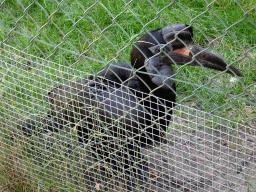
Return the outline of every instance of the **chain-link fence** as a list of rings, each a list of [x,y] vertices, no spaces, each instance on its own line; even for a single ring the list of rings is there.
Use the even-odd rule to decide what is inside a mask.
[[[0,186],[3,191],[200,191],[256,191],[256,138],[255,134],[256,124],[256,21],[255,1],[220,0],[210,1],[204,0],[190,1],[186,0],[174,1],[132,1],[90,0],[84,1],[72,0],[53,0],[36,1],[2,0],[0,6],[0,27],[1,121],[0,154],[1,168]]]

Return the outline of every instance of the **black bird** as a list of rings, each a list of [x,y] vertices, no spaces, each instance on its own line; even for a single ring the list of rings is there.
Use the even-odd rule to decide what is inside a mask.
[[[107,66],[98,73],[73,83],[55,88],[48,93],[51,109],[46,118],[39,117],[28,119],[22,123],[22,129],[25,134],[29,136],[38,127],[43,127],[49,129],[61,129],[67,125],[77,130],[81,141],[86,142],[89,140],[95,144],[90,147],[98,157],[110,163],[116,169],[121,166],[126,169],[133,165],[141,158],[140,153],[140,148],[146,145],[154,142],[161,141],[168,126],[172,113],[176,96],[176,89],[174,81],[174,64],[185,65],[201,66],[242,76],[241,72],[233,66],[228,66],[224,60],[194,43],[192,27],[185,24],[175,24],[164,28],[151,31],[143,35],[134,45],[131,52],[131,63],[117,63]],[[92,139],[91,135],[99,135]],[[35,122],[40,121],[39,126]],[[102,133],[100,134],[94,134],[98,132]]]

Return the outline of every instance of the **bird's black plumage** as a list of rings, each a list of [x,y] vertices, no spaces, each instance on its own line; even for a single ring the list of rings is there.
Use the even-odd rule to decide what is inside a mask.
[[[151,31],[142,36],[134,45],[131,52],[131,63],[117,63],[107,66],[96,74],[71,84],[55,88],[48,94],[51,107],[47,118],[37,118],[45,124],[48,129],[52,129],[61,128],[67,124],[71,127],[76,127],[81,141],[87,142],[88,138],[98,131],[103,135],[94,140],[91,149],[102,158],[109,162],[113,163],[114,168],[121,165],[118,163],[123,157],[127,158],[121,164],[126,169],[129,165],[136,162],[135,158],[140,158],[140,147],[155,141],[160,141],[164,135],[171,117],[176,95],[176,89],[174,81],[174,77],[175,73],[172,65],[176,64],[181,65],[187,64],[197,66],[202,66],[242,76],[242,73],[233,66],[228,67],[224,60],[219,57],[200,47],[193,42],[193,33],[192,28],[185,24],[177,24],[163,28]],[[29,119],[22,123],[22,130],[29,136],[35,128],[35,120]],[[111,154],[108,152],[116,150],[118,141],[126,150],[120,150],[116,153]]]

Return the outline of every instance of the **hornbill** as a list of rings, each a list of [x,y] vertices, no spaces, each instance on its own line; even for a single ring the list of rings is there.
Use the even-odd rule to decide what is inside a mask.
[[[193,28],[185,24],[175,24],[163,28],[151,31],[143,35],[133,46],[131,53],[131,63],[117,63],[108,65],[99,72],[86,78],[80,80],[66,85],[55,88],[48,93],[49,101],[51,108],[46,118],[39,117],[31,118],[24,121],[21,126],[24,133],[29,136],[39,127],[55,130],[61,129],[66,125],[77,130],[80,141],[93,143],[91,149],[97,157],[110,163],[116,169],[121,166],[126,169],[133,165],[141,158],[140,151],[141,147],[162,140],[172,114],[172,110],[176,96],[176,89],[174,79],[174,64],[200,66],[242,76],[241,72],[233,66],[227,66],[227,64],[223,59],[195,44],[193,40]],[[97,135],[93,139],[91,135]],[[36,125],[36,121],[41,122]],[[97,132],[102,134],[94,134]]]

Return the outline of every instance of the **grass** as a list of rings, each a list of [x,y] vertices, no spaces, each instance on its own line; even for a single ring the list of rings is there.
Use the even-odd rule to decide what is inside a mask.
[[[215,1],[195,0],[181,0],[172,2],[160,0],[150,2],[145,0],[128,2],[111,0],[103,0],[96,2],[92,0],[80,1],[66,0],[60,3],[51,0],[37,1],[27,0],[21,1],[9,0],[3,2],[0,8],[0,40],[27,53],[56,62],[61,65],[47,62],[39,64],[18,57],[13,60],[22,61],[20,63],[4,58],[13,65],[2,64],[0,71],[2,80],[0,92],[1,96],[0,113],[3,120],[0,124],[6,129],[11,129],[20,118],[25,118],[31,114],[43,114],[49,109],[43,96],[52,88],[63,82],[75,80],[85,76],[84,72],[93,73],[97,71],[108,63],[119,62],[129,62],[132,44],[147,31],[163,27],[169,24],[178,23],[194,24],[194,39],[197,44],[207,47],[214,52],[218,52],[230,63],[243,71],[244,77],[235,79],[232,83],[230,74],[221,74],[215,71],[196,67],[184,66],[186,67],[176,66],[176,78],[178,102],[198,108],[237,122],[254,125],[252,120],[256,115],[256,51],[254,47],[256,43],[255,28],[256,17],[255,0],[248,1],[244,0],[239,1],[241,6],[234,0],[219,0]],[[32,188],[29,177],[25,183],[16,173],[24,174],[19,169],[2,166],[1,173],[6,168],[5,175],[8,181],[1,179],[1,185],[12,191],[28,191]],[[15,157],[20,157],[17,153],[13,152]],[[12,154],[9,149],[5,154]],[[36,61],[35,57],[27,59]],[[7,147],[3,145],[1,150]],[[2,55],[6,53],[0,51]]]
[[[244,53],[255,45],[256,39],[254,35],[255,27],[250,21],[255,21],[256,15],[253,2],[241,1],[245,11],[234,1],[225,1],[209,2],[208,10],[206,1],[182,1],[168,5],[166,1],[155,1],[153,6],[148,1],[132,2],[128,4],[118,0],[113,7],[113,1],[103,1],[99,2],[91,1],[81,2],[67,1],[61,2],[58,10],[58,3],[46,0],[38,3],[33,3],[23,0],[22,4],[11,1],[5,2],[1,12],[1,18],[2,27],[0,31],[1,40],[13,46],[23,49],[27,52],[40,57],[49,59],[65,66],[71,66],[80,71],[94,73],[107,63],[120,62],[130,62],[131,42],[135,42],[145,31],[163,27],[170,23],[192,23],[195,27],[195,42],[205,47],[213,47],[229,62],[241,70],[245,76],[234,83],[230,82],[230,75],[226,74],[211,78],[219,72],[192,67],[179,67],[177,72],[178,98],[186,104],[192,100],[196,100],[203,110],[214,112],[219,115],[225,115],[227,102],[230,108],[235,108],[241,110],[233,120],[241,119],[240,123],[247,121],[253,114],[245,117],[246,110],[242,109],[248,102],[244,102],[238,107],[237,100],[227,94],[238,95],[243,99],[255,103],[255,94],[253,85],[247,91],[253,95],[249,98],[245,91],[246,87],[255,84],[256,75],[255,70],[255,48],[248,52],[245,58]],[[12,32],[7,36],[8,31],[4,27],[24,34],[28,37]],[[21,18],[17,23],[13,17]],[[26,14],[22,11],[26,8]],[[244,13],[248,11],[244,19]],[[199,86],[203,87],[195,91]],[[156,16],[160,13],[161,18]],[[56,51],[55,46],[60,48]],[[209,91],[206,87],[213,89]],[[7,11],[12,12],[11,16]]]

